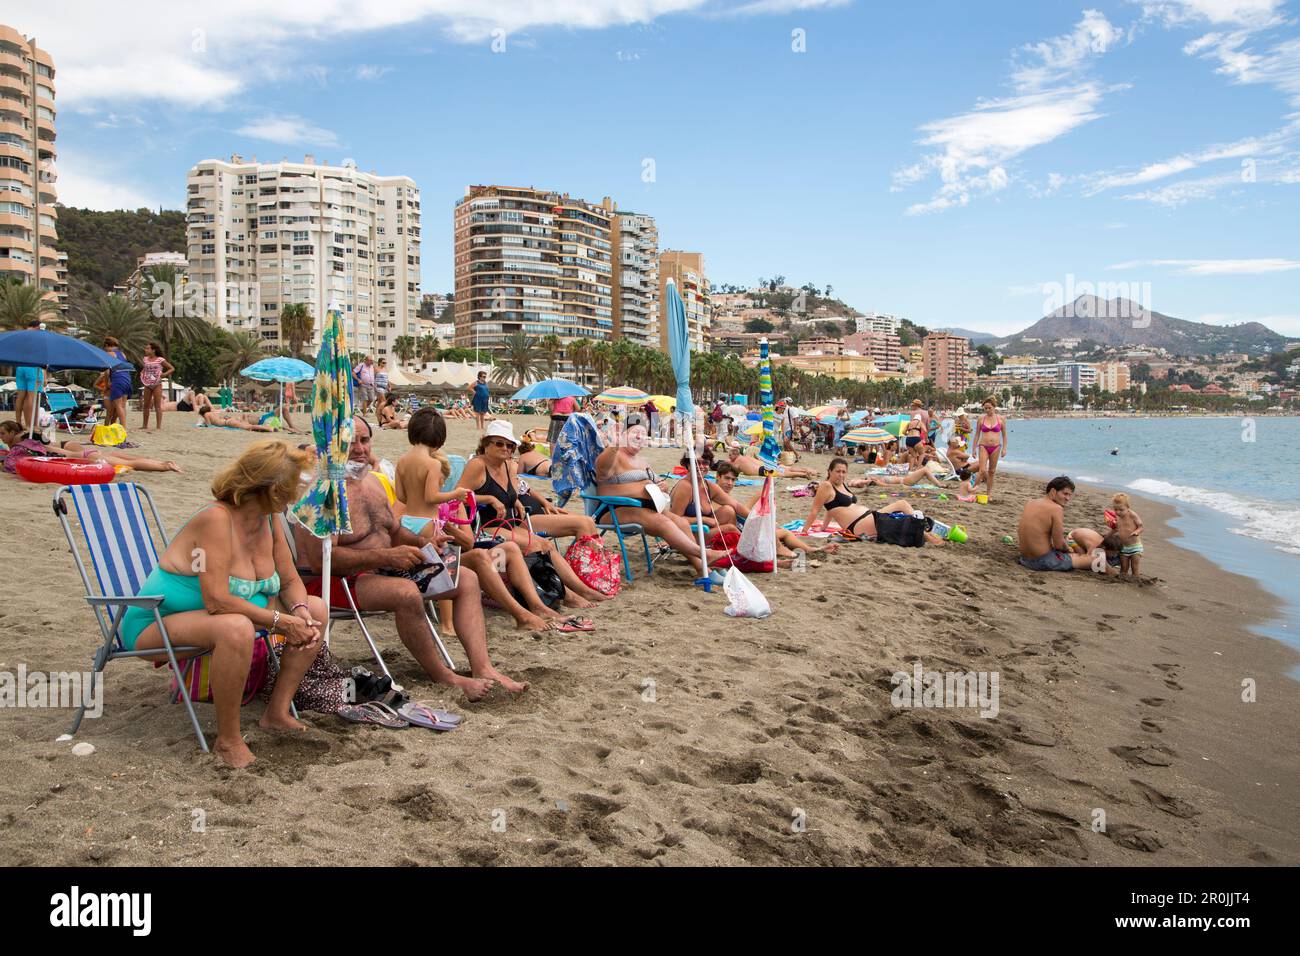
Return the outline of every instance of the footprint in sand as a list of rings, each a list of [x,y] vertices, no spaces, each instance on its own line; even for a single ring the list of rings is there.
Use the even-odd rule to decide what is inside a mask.
[[[1140,725],[1142,729],[1150,733],[1163,733],[1163,729],[1162,725],[1155,721],[1148,718],[1141,721]]]
[[[1152,612],[1149,616],[1154,619],[1163,621],[1164,620],[1168,620],[1167,616],[1157,612]]]
[[[1178,755],[1169,748],[1150,745],[1139,745],[1137,746],[1116,746],[1108,749],[1131,766],[1143,766],[1165,767],[1172,765],[1172,758]]]
[[[1188,802],[1164,793],[1144,782],[1134,778],[1131,782],[1153,806],[1162,811],[1179,818],[1189,819],[1200,812]]]
[[[1170,702],[1168,699],[1155,697],[1140,698],[1140,702],[1145,705],[1151,707],[1161,707]]]

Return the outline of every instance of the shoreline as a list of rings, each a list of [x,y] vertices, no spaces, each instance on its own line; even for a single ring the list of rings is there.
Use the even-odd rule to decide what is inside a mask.
[[[846,545],[807,574],[752,575],[776,611],[767,620],[732,620],[722,593],[702,594],[686,562],[668,558],[596,611],[597,633],[534,637],[489,614],[489,649],[502,671],[533,683],[520,699],[497,693],[475,706],[428,683],[399,643],[389,618],[373,618],[373,630],[399,683],[466,716],[456,732],[386,731],[311,713],[303,735],[282,738],[257,729],[258,703],[243,709],[244,727],[258,761],[249,771],[228,771],[198,751],[181,707],[166,704],[166,676],[126,661],[109,667],[104,714],[77,735],[98,749],[83,759],[55,740],[71,718],[67,711],[0,710],[0,859],[16,864],[307,865],[354,861],[378,865],[748,865],[1190,865],[1299,863],[1300,686],[1279,676],[1297,655],[1247,629],[1269,598],[1169,540],[1169,504],[1149,508],[1149,568],[1158,580],[1138,584],[1091,575],[1028,573],[1000,539],[1041,482],[1008,474],[988,507],[915,496],[927,513],[968,526],[969,543],[907,550],[868,543]],[[5,477],[4,546],[26,560],[0,579],[0,670],[83,670],[95,645],[93,624],[49,504],[52,489]],[[205,501],[211,473],[259,435],[192,428],[189,416],[169,416],[164,432],[136,436],[148,454],[178,458],[188,475],[142,474],[172,532]],[[893,707],[891,676],[920,662],[925,669],[1000,674],[1000,711],[990,720],[969,709]],[[356,627],[337,624],[332,649],[343,665],[369,662]],[[1084,485],[1066,513],[1072,527],[1099,517],[1106,496]],[[472,423],[450,421],[448,451],[464,453],[475,441]],[[408,445],[403,432],[379,432],[376,452],[395,460]],[[779,520],[806,516],[807,499],[793,499],[779,483]],[[650,459],[661,472],[677,462],[675,449],[654,449]],[[1242,677],[1257,680],[1259,704],[1240,703]],[[206,811],[206,833],[191,832],[195,808]],[[214,727],[211,706],[196,705],[205,731]],[[810,468],[823,468],[828,456],[804,456]],[[1105,812],[1105,832],[1092,828],[1097,809]],[[515,431],[540,420],[518,416]],[[807,829],[791,829],[800,810]]]

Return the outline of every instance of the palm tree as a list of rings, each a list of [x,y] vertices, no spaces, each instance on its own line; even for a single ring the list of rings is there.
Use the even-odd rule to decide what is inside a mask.
[[[548,377],[555,377],[558,358],[565,353],[564,346],[560,338],[554,334],[549,334],[541,339],[540,348],[545,358],[549,371]]]
[[[604,388],[607,376],[611,368],[612,350],[610,344],[604,340],[589,347],[589,363],[593,372],[597,377],[600,389]]]
[[[429,363],[437,361],[440,354],[440,350],[438,346],[438,339],[432,334],[425,334],[419,338],[417,345],[418,352],[422,363]]]
[[[213,359],[219,374],[224,379],[233,378],[239,371],[264,357],[263,340],[255,334],[246,332],[235,332],[227,334],[222,344],[222,348]]]
[[[138,364],[144,348],[158,333],[157,326],[148,310],[142,305],[132,302],[123,296],[114,294],[100,297],[85,313],[81,329],[82,338],[99,345],[107,335],[114,337],[129,360]]]
[[[573,366],[575,379],[580,380],[590,360],[590,343],[587,339],[579,338],[568,343],[566,350],[566,357]]]
[[[404,335],[395,338],[392,346],[393,352],[397,359],[399,364],[406,364],[414,357],[416,346],[414,336]]]
[[[144,274],[141,285],[140,304],[153,318],[156,328],[155,333],[165,355],[170,354],[171,346],[180,342],[192,342],[202,339],[211,327],[201,315],[195,315],[190,311],[191,305],[184,297],[185,280],[176,267],[168,264],[158,264],[150,267]]]
[[[539,360],[539,350],[536,339],[521,332],[516,332],[506,337],[491,373],[492,380],[499,384],[515,384],[520,387],[533,380],[544,378],[546,369]]]
[[[312,339],[315,329],[315,321],[305,303],[288,303],[283,306],[280,318],[280,337],[282,341],[287,341],[291,355],[298,357],[304,344]]]
[[[53,318],[58,314],[55,300],[46,299],[40,289],[35,285],[25,283],[15,277],[0,283],[0,328],[9,329],[24,329],[31,321],[60,321]]]

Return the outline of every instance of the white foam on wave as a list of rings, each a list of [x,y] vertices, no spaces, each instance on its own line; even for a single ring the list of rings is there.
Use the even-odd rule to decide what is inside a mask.
[[[1280,550],[1289,553],[1300,554],[1300,510],[1265,501],[1252,501],[1228,493],[1181,485],[1154,479],[1139,479],[1127,485],[1132,490],[1151,495],[1178,500],[1209,508],[1240,520],[1240,525],[1228,529],[1233,533],[1272,543]]]

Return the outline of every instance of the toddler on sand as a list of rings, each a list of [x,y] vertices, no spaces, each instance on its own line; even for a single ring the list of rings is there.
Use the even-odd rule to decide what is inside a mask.
[[[1129,496],[1123,493],[1118,493],[1111,499],[1115,516],[1115,531],[1120,536],[1121,550],[1121,573],[1138,576],[1143,547],[1140,537],[1143,527],[1141,517],[1132,509]]]

